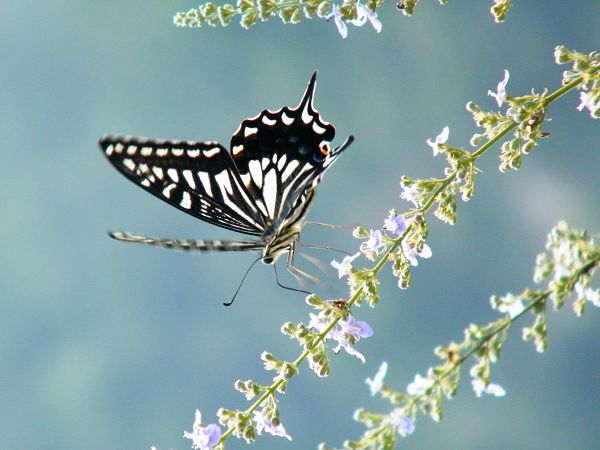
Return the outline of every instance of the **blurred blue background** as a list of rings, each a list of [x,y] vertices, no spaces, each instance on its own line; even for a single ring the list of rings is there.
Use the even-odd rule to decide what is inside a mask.
[[[173,13],[196,6],[195,2],[130,1],[126,2],[2,2],[0,10],[1,97],[0,104],[1,165],[0,170],[0,449],[185,449],[191,446],[181,433],[191,429],[195,408],[203,410],[205,422],[214,422],[218,407],[245,408],[247,403],[232,387],[237,378],[269,382],[258,356],[264,349],[293,360],[299,349],[278,332],[282,322],[308,319],[304,296],[276,288],[271,268],[260,265],[250,274],[233,308],[222,307],[253,258],[252,254],[186,254],[111,242],[105,230],[122,229],[166,237],[231,238],[236,235],[194,219],[140,190],[115,171],[97,149],[97,138],[107,132],[167,138],[217,140],[226,144],[241,121],[264,109],[297,104],[313,69],[320,70],[315,105],[336,128],[338,145],[351,132],[358,139],[323,181],[309,218],[332,223],[379,227],[390,208],[408,208],[398,197],[400,176],[439,177],[444,163],[424,143],[448,124],[452,145],[465,145],[476,130],[464,106],[470,99],[491,110],[497,107],[485,91],[495,88],[505,68],[512,71],[508,91],[521,96],[530,89],[558,88],[562,69],[552,62],[555,44],[584,51],[600,50],[600,4],[595,0],[581,1],[571,8],[561,1],[516,2],[505,24],[495,24],[489,14],[490,2],[421,2],[413,19],[402,16],[389,1],[379,11],[384,30],[377,35],[370,25],[349,28],[349,38],[342,40],[332,22],[314,20],[287,27],[275,20],[244,31],[236,24],[226,29],[181,30],[171,24]],[[388,384],[401,389],[434,362],[433,347],[460,338],[468,322],[484,323],[496,317],[489,307],[489,296],[530,287],[535,256],[543,249],[546,234],[561,219],[595,234],[600,231],[599,207],[600,127],[585,113],[577,113],[578,97],[574,92],[552,106],[546,128],[553,135],[525,159],[521,171],[499,175],[497,149],[482,160],[473,201],[459,206],[457,225],[449,227],[432,219],[429,243],[435,255],[413,271],[413,287],[400,292],[388,269],[383,272],[380,306],[356,312],[374,328],[375,335],[357,346],[368,357],[365,365],[344,353],[332,357],[332,376],[320,380],[305,366],[281,399],[282,420],[294,442],[266,436],[253,447],[260,449],[311,449],[323,440],[334,446],[363,432],[350,416],[358,405],[387,412],[388,404],[370,397],[363,379],[374,374],[382,359],[389,362]],[[548,353],[539,355],[514,332],[492,377],[509,391],[505,398],[475,398],[466,376],[457,400],[445,403],[445,417],[440,425],[421,417],[415,434],[400,442],[399,449],[596,449],[600,438],[600,351],[597,343],[600,312],[592,308],[579,320],[568,310],[550,314]],[[307,226],[302,241],[353,250],[358,245],[348,232]],[[318,291],[325,296],[344,296],[347,287],[332,271],[322,276],[330,288]],[[339,255],[313,251],[326,264]],[[231,439],[227,448],[247,448],[244,443]]]

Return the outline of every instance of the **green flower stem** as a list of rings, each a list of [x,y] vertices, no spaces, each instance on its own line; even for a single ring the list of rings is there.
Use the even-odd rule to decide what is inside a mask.
[[[464,355],[449,369],[437,378],[440,380],[449,374],[458,366],[471,356],[496,334],[507,327],[537,304],[544,300],[550,295],[550,291],[544,291],[540,296],[529,304],[523,311],[491,333],[481,338],[477,345]],[[298,368],[317,346],[323,342],[328,334],[337,324],[342,317],[336,316],[327,328],[317,335],[311,346],[298,356],[292,365],[296,373]],[[456,177],[459,172],[455,170],[447,176],[423,206],[410,212],[406,215],[423,214],[430,210],[438,196]],[[404,233],[398,237],[371,270],[376,276],[390,258],[390,256],[401,244],[414,227],[413,221]],[[473,162],[517,126],[517,123],[512,123],[506,127],[471,154],[470,158]],[[540,104],[537,108],[543,108],[573,89],[582,82],[584,75],[583,74],[546,97],[544,104]],[[249,408],[245,410],[243,414],[252,414],[264,402],[285,382],[282,378],[272,384]],[[363,288],[358,288],[347,302],[349,308],[360,299],[363,293]],[[223,445],[226,439],[233,433],[234,429],[230,428],[222,435],[219,445]],[[599,262],[596,261],[587,265],[588,270]],[[290,3],[295,4],[295,1]]]
[[[520,312],[513,317],[507,318],[509,320],[504,320],[502,324],[495,329],[479,339],[475,345],[465,354],[460,356],[452,366],[435,378],[435,384],[439,385],[443,379],[452,373],[467,360],[481,349],[487,342],[500,333],[511,326],[516,321],[529,311],[547,300],[553,292],[550,288],[541,292],[531,300],[529,304]],[[583,266],[574,274],[578,278],[587,273],[600,264],[600,256],[599,256]],[[426,395],[424,393],[411,398],[410,402],[415,403],[420,399]]]

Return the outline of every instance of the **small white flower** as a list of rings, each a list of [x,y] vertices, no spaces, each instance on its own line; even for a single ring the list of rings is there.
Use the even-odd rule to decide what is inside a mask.
[[[418,256],[424,259],[428,259],[432,256],[432,252],[430,247],[426,244],[423,244],[423,247],[420,252],[417,252],[414,247],[410,247],[406,241],[402,241],[402,248],[405,256],[409,262],[413,266],[418,266],[418,261],[417,256]]]
[[[594,118],[594,112],[600,109],[600,96],[595,100],[591,94],[587,92],[580,92],[580,105],[576,108],[581,112],[585,107],[590,111],[590,115]]]
[[[404,414],[403,410],[399,408],[395,408],[395,409],[391,411],[390,416],[391,422],[395,427],[400,435],[404,437],[405,436],[413,433],[415,429],[415,425],[412,419]]]
[[[360,255],[360,251],[358,253],[344,257],[341,263],[334,260],[331,263],[332,266],[338,270],[339,279],[350,274],[352,267],[351,263],[355,259]]]
[[[448,139],[449,135],[449,127],[447,126],[443,128],[440,134],[436,137],[434,141],[428,138],[426,142],[433,150],[433,155],[435,156],[442,151],[441,145],[446,143]]]
[[[584,299],[591,302],[595,307],[600,307],[600,289],[593,289],[589,287],[586,288],[579,282],[575,284],[575,290],[578,298]]]
[[[264,410],[256,410],[253,414],[253,418],[255,422],[255,428],[258,435],[261,435],[263,431],[271,434],[274,436],[283,437],[291,441],[293,439],[288,434],[281,422],[278,425],[274,425],[273,422],[264,415]]]
[[[490,395],[496,396],[497,397],[501,397],[505,395],[506,391],[499,385],[494,383],[490,383],[486,386],[482,380],[478,378],[472,380],[472,385],[474,390],[477,397],[481,397],[483,393]]]
[[[402,191],[400,195],[401,198],[410,202],[412,202],[415,207],[420,207],[422,206],[418,197],[420,193],[418,187],[418,183],[413,183],[413,184],[402,186]]]
[[[378,370],[378,371],[373,378],[374,379],[366,378],[365,382],[370,388],[371,395],[373,396],[381,390],[383,386],[383,381],[385,376],[387,372],[388,367],[387,362],[383,361]]]
[[[407,386],[407,393],[412,396],[417,396],[422,394],[434,384],[434,380],[430,378],[425,378],[418,374],[415,377],[414,381]]]
[[[369,8],[359,3],[356,5],[357,18],[350,21],[353,25],[357,26],[361,26],[365,24],[368,19],[374,28],[377,33],[381,32],[382,26],[381,22],[377,19],[377,13]]]
[[[329,324],[329,317],[325,314],[326,310],[322,310],[318,315],[312,314],[314,313],[309,313],[310,319],[311,319],[308,325],[308,329],[313,329],[319,333],[323,332]]]
[[[338,5],[334,4],[332,8],[332,13],[326,16],[325,19],[329,20],[332,16],[339,32],[344,40],[347,36],[348,32],[347,30],[347,26],[343,19],[342,19],[340,10]]]
[[[512,301],[508,301],[500,304],[497,308],[498,312],[505,314],[509,314],[510,318],[513,319],[517,316],[522,313],[525,308],[521,299],[518,298],[511,295]]]
[[[497,88],[497,92],[494,92],[488,89],[488,95],[495,98],[499,108],[506,99],[506,86],[508,82],[509,78],[509,71],[505,69],[504,72],[504,79],[498,84]]]

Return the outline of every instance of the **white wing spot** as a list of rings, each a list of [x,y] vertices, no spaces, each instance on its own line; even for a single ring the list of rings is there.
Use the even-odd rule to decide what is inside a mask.
[[[269,164],[270,160],[268,158],[264,157],[262,160],[262,170],[264,171]]]
[[[302,120],[305,124],[309,124],[313,119],[313,116],[309,113],[308,108],[308,103],[304,108],[302,112],[302,117],[301,115]]]
[[[133,160],[127,158],[123,160],[123,165],[128,169],[131,171],[135,171],[136,166]]]
[[[195,189],[196,185],[191,170],[185,169],[187,170],[183,170],[183,175],[191,189]]]
[[[113,153],[114,149],[114,147],[111,143],[105,150],[106,155],[109,156]]]
[[[325,133],[326,129],[322,127],[315,121],[312,125],[313,131],[318,134],[323,134]]]
[[[160,167],[153,166],[152,169],[153,173],[160,179],[162,180],[164,176],[163,169]]]
[[[276,120],[271,119],[266,116],[263,116],[262,119],[262,121],[265,125],[272,126],[276,124]]]
[[[159,157],[164,157],[168,155],[168,149],[164,148],[159,148],[158,150],[157,148],[156,155]]]
[[[249,163],[249,170],[253,180],[257,187],[261,188],[263,183],[263,175],[260,164],[259,162],[255,160],[251,160]]]
[[[187,151],[187,155],[191,158],[198,158],[196,157],[200,156],[200,150],[198,149],[194,150],[189,150]]]
[[[232,151],[234,156],[237,155],[244,150],[244,149],[243,145],[237,145],[232,148]]]
[[[141,155],[145,157],[150,156],[152,153],[152,148],[150,147],[143,147],[141,150]]]
[[[293,160],[289,162],[289,163],[282,174],[281,177],[282,182],[285,182],[287,179],[294,171],[299,165],[299,163],[297,160]]]
[[[281,171],[287,160],[287,155],[285,154],[283,154],[279,161],[277,165],[278,170]]]
[[[167,170],[167,172],[168,176],[176,183],[178,183],[179,182],[179,178],[177,170],[173,168],[171,168]]]
[[[141,185],[145,187],[150,187],[151,184],[149,180],[148,179],[144,179],[141,181]]]
[[[220,152],[220,148],[218,147],[216,147],[210,150],[204,150],[203,153],[205,157],[209,158],[214,156]]]
[[[286,125],[291,125],[294,121],[294,119],[288,116],[287,115],[286,113],[282,113],[281,118],[282,116],[282,122]]]
[[[184,190],[182,199],[180,203],[181,206],[186,209],[191,209],[191,197],[189,193],[185,191]]]
[[[201,182],[204,189],[208,195],[212,197],[213,196],[212,189],[209,176],[206,172],[198,172],[198,176]]]
[[[275,153],[272,158],[273,165],[274,164],[276,164],[278,159],[278,155]]]
[[[245,127],[244,130],[244,137],[248,137],[258,132],[258,128],[252,127]]]
[[[115,146],[115,150],[117,153],[121,153],[123,151],[124,147],[125,146],[121,143],[117,143]]]
[[[264,216],[267,216],[268,214],[267,210],[264,203],[261,199],[255,199],[255,203],[258,207]]]
[[[275,169],[271,169],[264,177],[264,187],[262,190],[263,197],[270,217],[274,217],[275,206],[277,190],[277,177]]]
[[[171,195],[171,191],[176,187],[176,184],[172,183],[163,189],[162,194],[164,196],[169,199]]]
[[[175,148],[173,149],[172,150],[172,154],[177,157],[183,156],[184,150],[179,148]]]
[[[221,192],[224,203],[232,210],[242,217],[250,223],[257,225],[257,223],[243,211],[239,207],[230,197],[233,193],[229,171],[224,170],[216,175],[214,177],[217,182]]]
[[[227,198],[226,193],[231,194],[232,192],[231,181],[228,173],[225,169],[218,174],[214,177],[218,184],[220,189],[221,189],[224,198]]]

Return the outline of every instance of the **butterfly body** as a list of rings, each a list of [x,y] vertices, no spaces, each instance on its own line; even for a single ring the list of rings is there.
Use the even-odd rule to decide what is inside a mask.
[[[216,250],[261,252],[263,262],[270,264],[287,252],[289,266],[303,222],[314,199],[317,187],[324,173],[353,140],[350,136],[343,145],[332,150],[329,145],[335,134],[334,127],[320,118],[312,103],[316,82],[315,72],[298,107],[293,109],[286,107],[274,112],[265,110],[253,118],[244,120],[232,137],[229,151],[217,142],[155,140],[125,136],[106,136],[100,139],[99,145],[113,166],[134,183],[171,205],[195,217],[223,228],[258,237],[247,241],[159,239],[125,232],[110,232],[111,237],[124,241],[184,250],[205,251]]]

